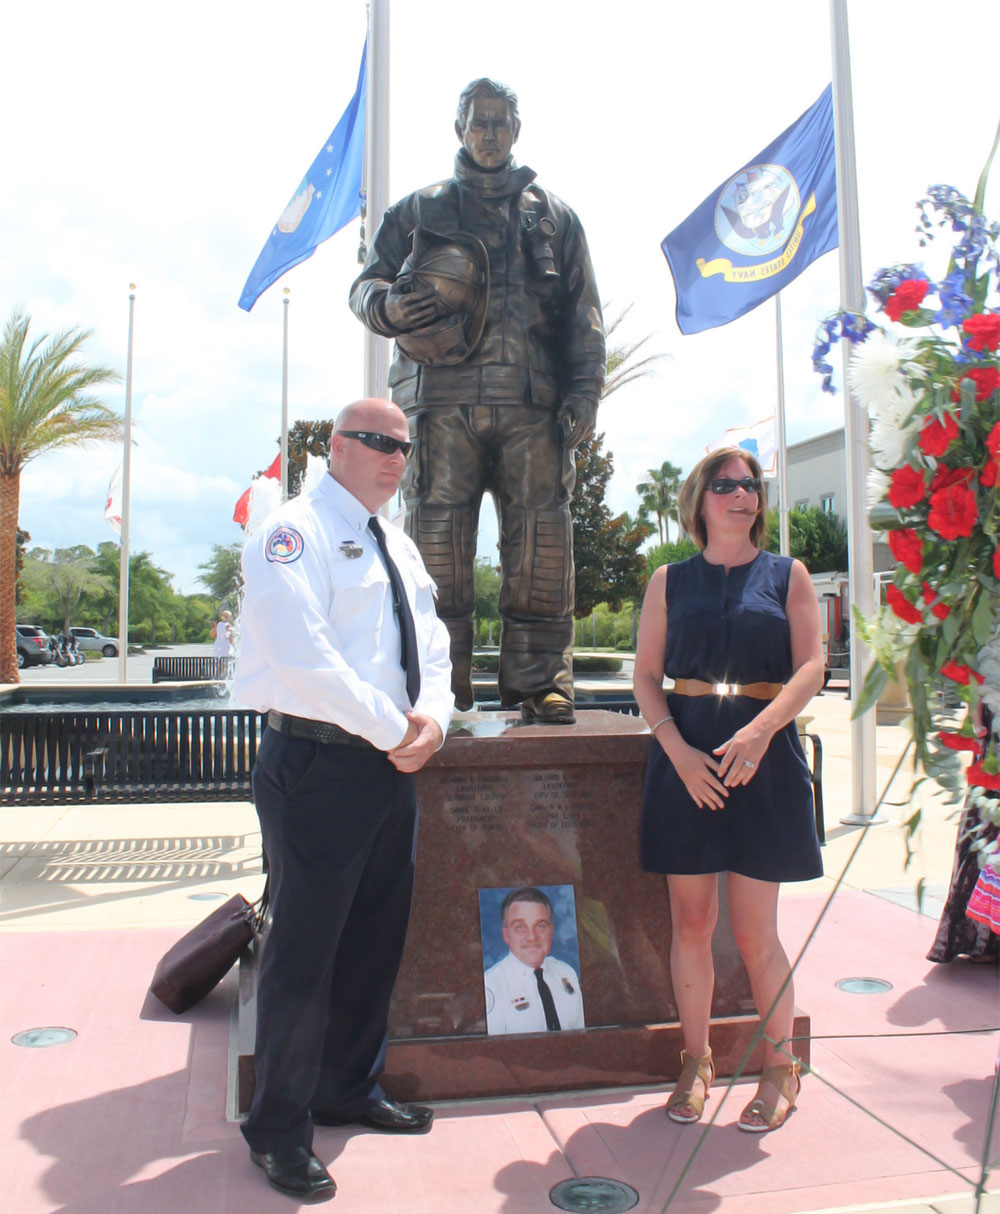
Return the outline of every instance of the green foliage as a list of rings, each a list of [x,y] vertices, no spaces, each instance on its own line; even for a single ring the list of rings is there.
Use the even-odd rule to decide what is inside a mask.
[[[635,605],[632,601],[625,601],[617,611],[605,603],[596,605],[591,615],[576,620],[575,645],[579,648],[615,649],[627,652],[634,649],[634,631],[637,623]]]
[[[202,572],[198,580],[207,588],[211,597],[215,600],[218,610],[228,609],[236,614],[242,582],[241,562],[242,544],[238,542],[230,545],[213,544],[211,555],[208,560],[197,567]]]
[[[790,555],[803,563],[810,573],[845,572],[848,568],[847,533],[845,523],[838,517],[813,506],[804,508],[793,508],[789,513],[789,535]],[[780,551],[779,512],[773,509],[768,511],[765,547],[769,552]]]
[[[659,545],[649,550],[646,554],[646,562],[647,580],[658,567],[667,564],[674,564],[687,559],[697,554],[699,550],[697,544],[685,535],[677,541]]]
[[[613,517],[605,502],[606,487],[613,471],[613,456],[603,453],[604,434],[598,434],[575,449],[576,487],[572,506],[574,553],[576,576],[575,616],[587,616],[599,603],[611,603],[617,610],[625,598],[640,598],[645,588],[645,562],[638,549],[652,531],[651,525],[623,514]]]
[[[475,600],[474,613],[477,620],[499,620],[499,598],[501,579],[499,568],[493,565],[488,558],[476,558],[474,570],[474,588]]]
[[[97,595],[107,590],[106,577],[98,571],[96,555],[89,547],[79,546],[51,551],[40,548],[32,549],[26,556],[22,573],[25,591],[38,596],[46,617],[58,631],[67,633],[74,622],[79,622],[79,608],[85,596]]]
[[[307,468],[307,456],[312,455],[322,459],[325,463],[329,457],[329,442],[335,419],[323,419],[313,421],[297,420],[288,431],[288,496],[293,497],[298,493]],[[266,469],[261,469],[255,476],[262,476]],[[277,443],[280,451],[280,437]]]

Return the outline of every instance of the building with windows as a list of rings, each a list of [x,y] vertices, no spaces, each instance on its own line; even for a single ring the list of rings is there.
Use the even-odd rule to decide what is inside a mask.
[[[817,507],[840,518],[847,525],[847,490],[845,433],[842,428],[793,444],[788,444],[786,448],[789,503],[791,508]],[[894,561],[881,533],[875,532],[873,547],[873,569],[877,573],[894,569]]]

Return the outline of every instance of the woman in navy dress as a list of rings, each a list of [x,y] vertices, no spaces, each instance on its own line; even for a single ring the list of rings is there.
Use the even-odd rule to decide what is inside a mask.
[[[759,464],[751,454],[726,447],[709,455],[690,473],[679,498],[682,525],[703,551],[687,561],[659,568],[650,579],[643,606],[633,680],[637,702],[653,733],[647,771],[642,824],[642,868],[667,875],[672,920],[671,973],[684,1041],[681,1076],[666,1108],[670,1119],[685,1123],[699,1120],[714,1073],[708,1036],[714,977],[711,942],[718,911],[718,873],[727,873],[730,918],[765,1032],[764,1070],[755,1098],[741,1113],[738,1128],[753,1133],[779,1128],[795,1101],[799,1089],[798,1064],[785,1044],[792,1035],[794,997],[789,962],[776,933],[779,882],[806,880],[822,875],[809,774],[794,719],[823,684],[824,664],[818,603],[809,575],[801,562],[762,551],[766,507]],[[664,673],[675,681],[670,692],[663,691]]]

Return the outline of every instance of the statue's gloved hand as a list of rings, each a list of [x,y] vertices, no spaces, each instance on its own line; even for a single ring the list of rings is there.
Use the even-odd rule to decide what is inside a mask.
[[[411,290],[409,281],[393,283],[382,300],[382,307],[387,324],[398,332],[407,332],[430,325],[439,316],[440,304],[436,292],[430,287],[424,285]]]
[[[597,402],[590,398],[571,394],[564,398],[558,411],[557,420],[563,434],[563,445],[570,449],[574,449],[582,442],[590,438],[594,433],[596,424]]]

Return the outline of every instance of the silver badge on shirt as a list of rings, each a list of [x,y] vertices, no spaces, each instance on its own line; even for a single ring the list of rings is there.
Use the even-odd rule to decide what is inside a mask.
[[[356,559],[362,556],[364,549],[354,542],[349,540],[342,543],[338,546],[338,550],[344,554],[349,559]]]

